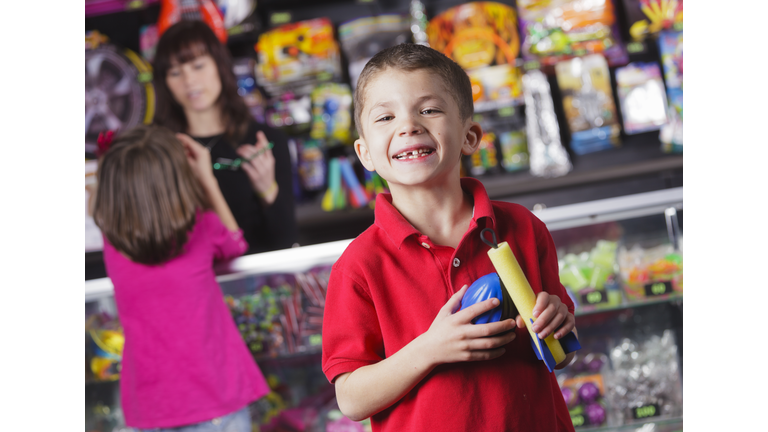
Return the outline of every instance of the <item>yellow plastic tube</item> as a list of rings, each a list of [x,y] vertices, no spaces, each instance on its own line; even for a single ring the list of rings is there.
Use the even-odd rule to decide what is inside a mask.
[[[541,358],[544,357],[538,336],[532,329],[532,322],[536,322],[532,314],[536,301],[536,297],[520,266],[507,242],[502,242],[495,248],[488,249],[488,254],[504,286],[525,322],[531,337],[535,342]],[[554,332],[545,338],[545,342],[557,365],[565,360],[566,355],[559,341],[554,338]]]

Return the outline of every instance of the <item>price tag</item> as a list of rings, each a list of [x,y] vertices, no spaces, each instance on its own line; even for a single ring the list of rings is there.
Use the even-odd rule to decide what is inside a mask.
[[[673,292],[672,284],[671,281],[658,281],[660,282],[649,283],[644,286],[645,292],[646,297],[660,296],[663,295],[668,294]]]
[[[288,23],[292,21],[292,14],[289,12],[273,12],[270,17],[270,23],[274,26]]]
[[[652,404],[634,408],[632,411],[634,419],[642,419],[661,415],[660,414],[660,410],[657,404]]]
[[[581,303],[584,305],[595,305],[608,302],[607,294],[605,290],[594,290],[584,293],[580,293]]]

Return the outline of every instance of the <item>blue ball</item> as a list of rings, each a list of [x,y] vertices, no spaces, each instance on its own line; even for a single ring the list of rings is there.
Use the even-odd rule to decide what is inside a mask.
[[[460,311],[472,305],[486,300],[492,298],[496,298],[500,301],[498,306],[478,316],[471,321],[475,324],[481,324],[500,321],[503,310],[502,306],[504,301],[502,293],[501,283],[497,273],[494,272],[481,277],[469,286],[462,299]]]

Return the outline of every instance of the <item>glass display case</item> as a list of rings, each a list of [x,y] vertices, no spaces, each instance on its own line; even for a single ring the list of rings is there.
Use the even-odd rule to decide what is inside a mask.
[[[577,306],[576,323],[582,347],[572,365],[556,373],[575,426],[582,431],[644,431],[671,432],[682,430],[682,325],[683,283],[682,188],[676,188],[533,211],[549,227],[558,250],[561,279]],[[346,240],[242,257],[217,267],[217,279],[240,332],[270,384],[271,393],[250,406],[255,431],[305,431],[368,430],[370,425],[347,420],[336,408],[334,390],[321,371],[322,321],[326,286],[331,266],[352,240]],[[86,431],[131,431],[123,425],[119,399],[119,355],[123,343],[109,278],[85,281]]]

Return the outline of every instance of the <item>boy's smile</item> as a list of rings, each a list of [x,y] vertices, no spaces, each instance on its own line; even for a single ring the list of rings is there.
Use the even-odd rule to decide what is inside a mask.
[[[365,105],[361,114],[362,137],[355,142],[355,149],[366,170],[375,170],[391,184],[398,185],[427,186],[436,181],[444,181],[453,175],[458,179],[460,154],[471,154],[477,147],[482,131],[479,125],[469,119],[464,120],[460,118],[458,105],[437,74],[427,70],[404,71],[390,68],[377,74],[368,85],[365,91]]]

